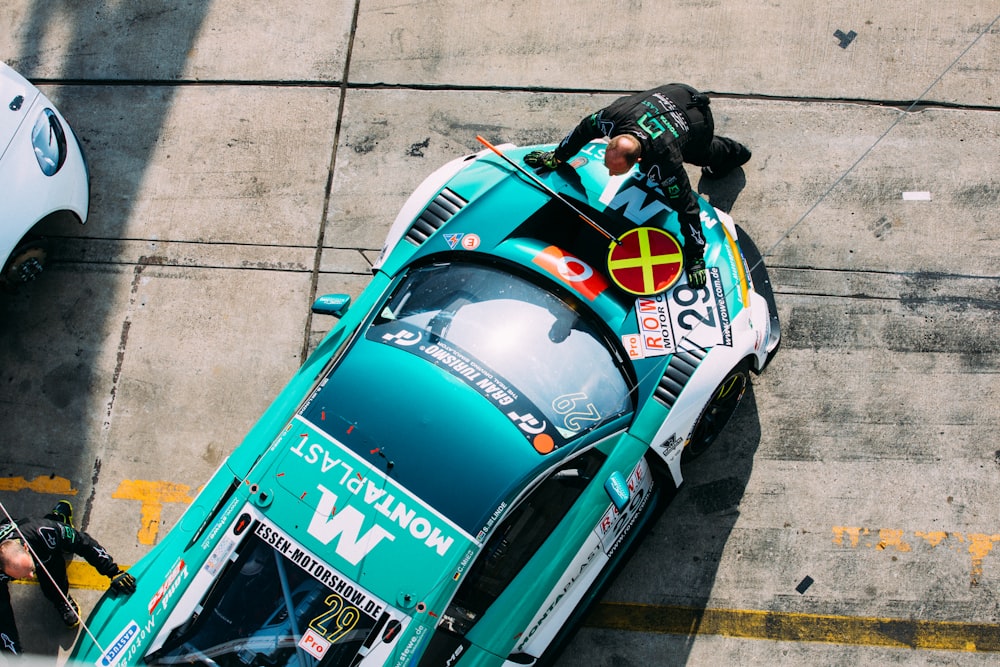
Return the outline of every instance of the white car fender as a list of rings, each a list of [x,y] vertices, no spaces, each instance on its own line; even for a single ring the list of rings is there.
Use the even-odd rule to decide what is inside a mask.
[[[0,178],[5,194],[3,221],[0,225],[0,264],[4,263],[23,237],[39,222],[56,211],[71,211],[81,223],[87,221],[89,209],[89,180],[87,166],[78,141],[70,126],[52,102],[16,72],[4,65],[0,73],[4,78],[4,92],[24,91],[23,100],[24,107],[16,109],[17,117],[4,120],[16,125],[8,145],[0,148],[4,149],[0,163]],[[31,134],[35,122],[47,109],[54,113],[66,134],[66,158],[59,171],[50,177],[43,174],[34,153]],[[4,100],[5,105],[11,100]]]
[[[391,226],[379,255],[371,268],[372,272],[378,271],[392,251],[403,238],[414,221],[421,213],[427,205],[448,181],[465,168],[470,161],[490,152],[487,148],[477,153],[471,154],[452,160],[436,170],[426,178],[411,194],[400,210]],[[512,144],[504,144],[499,148],[514,148]]]
[[[750,309],[743,309],[731,322],[733,333],[733,346],[718,345],[712,348],[698,366],[681,392],[651,442],[651,448],[668,466],[675,485],[679,487],[683,479],[681,468],[681,454],[694,429],[695,425],[712,393],[728,372],[738,365],[745,358],[756,354],[754,347],[756,338],[750,322],[751,314]]]

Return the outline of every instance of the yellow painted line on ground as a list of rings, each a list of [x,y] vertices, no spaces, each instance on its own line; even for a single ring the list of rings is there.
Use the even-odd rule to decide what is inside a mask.
[[[154,544],[158,535],[164,503],[177,503],[190,504],[196,498],[191,492],[191,487],[187,485],[161,481],[137,480],[123,480],[111,498],[137,501],[140,502],[140,528],[137,534],[139,544],[148,545]]]
[[[110,581],[108,577],[98,574],[96,570],[86,562],[74,560],[67,564],[67,575],[71,589],[105,590],[109,587]],[[16,580],[11,583],[37,585],[37,581],[31,580]],[[119,566],[124,570],[129,569],[125,566]],[[45,576],[40,571],[37,576]]]
[[[23,490],[29,490],[37,493],[73,496],[78,495],[78,489],[73,489],[70,480],[61,477],[51,476],[38,476],[30,481],[23,477],[6,477],[0,478],[0,491],[8,491],[15,492]]]
[[[603,602],[596,605],[584,622],[586,627],[664,634],[695,635],[716,635],[754,639],[813,642],[870,646],[981,652],[1000,652],[1000,625],[983,623],[947,622],[760,611],[756,610],[702,609],[685,607]]]
[[[983,561],[992,552],[994,544],[1000,543],[1000,534],[948,532],[944,531],[905,531],[901,529],[872,529],[856,526],[833,526],[833,543],[838,546],[851,549],[870,548],[875,550],[908,554],[918,548],[932,550],[948,550],[967,553],[970,560],[970,587],[978,586],[983,574]]]

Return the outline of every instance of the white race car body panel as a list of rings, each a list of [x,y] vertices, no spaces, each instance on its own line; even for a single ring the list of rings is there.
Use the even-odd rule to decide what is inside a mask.
[[[10,254],[36,225],[50,215],[60,211],[70,211],[80,223],[86,222],[89,211],[89,179],[87,166],[78,141],[68,124],[49,99],[23,77],[4,63],[0,63],[0,180],[3,192],[0,219],[0,263],[5,265]],[[64,133],[64,158],[51,176],[43,172],[33,144],[33,132],[46,132],[50,122],[48,114],[53,114]]]

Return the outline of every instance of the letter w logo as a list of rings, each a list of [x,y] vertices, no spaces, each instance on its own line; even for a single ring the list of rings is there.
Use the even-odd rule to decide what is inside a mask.
[[[322,497],[308,528],[309,533],[325,545],[338,538],[335,548],[336,553],[353,565],[357,565],[383,538],[394,540],[394,536],[381,527],[376,525],[371,527],[364,535],[360,535],[365,516],[356,509],[349,506],[335,512],[337,496],[322,485],[317,485]]]

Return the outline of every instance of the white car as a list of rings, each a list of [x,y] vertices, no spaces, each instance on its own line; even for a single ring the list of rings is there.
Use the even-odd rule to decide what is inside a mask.
[[[4,63],[0,62],[0,187],[2,206],[0,217],[0,285],[11,286],[34,279],[41,271],[47,254],[47,241],[37,232],[40,224],[57,216],[70,216],[81,224],[87,221],[89,204],[89,177],[87,165],[78,140],[66,121],[49,99],[27,80]]]

